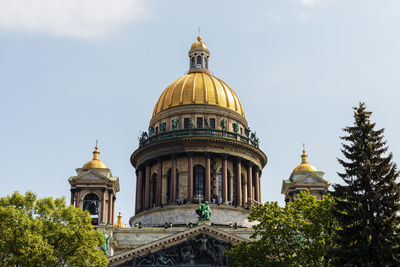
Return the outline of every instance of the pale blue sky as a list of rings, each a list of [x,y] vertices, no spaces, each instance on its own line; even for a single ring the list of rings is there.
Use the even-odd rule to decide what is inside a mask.
[[[40,196],[66,196],[69,202],[68,177],[75,175],[75,170],[91,158],[95,140],[99,139],[100,157],[120,179],[121,190],[117,196],[116,209],[122,211],[125,224],[133,214],[135,187],[134,170],[129,161],[130,154],[137,148],[139,131],[147,128],[155,104],[160,94],[168,85],[187,71],[188,64],[187,51],[195,40],[200,25],[202,38],[211,51],[210,66],[212,73],[223,80],[235,90],[241,101],[250,127],[257,132],[261,142],[260,148],[267,154],[269,161],[262,174],[262,201],[284,201],[280,192],[282,179],[288,178],[294,167],[300,163],[302,143],[306,144],[310,162],[332,182],[340,182],[336,172],[341,169],[335,158],[340,157],[340,138],[342,128],[352,123],[352,106],[365,101],[379,128],[386,128],[385,135],[396,162],[400,159],[399,89],[400,35],[400,2],[395,0],[376,1],[312,0],[250,1],[201,1],[79,0],[44,0],[39,2],[30,0],[0,1],[0,156],[1,178],[0,197],[18,191],[32,190]]]

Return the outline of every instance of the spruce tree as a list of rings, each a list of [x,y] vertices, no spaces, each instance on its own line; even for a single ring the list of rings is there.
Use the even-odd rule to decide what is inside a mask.
[[[400,196],[399,185],[396,181],[399,175],[395,164],[392,160],[392,153],[387,153],[388,148],[383,135],[384,129],[375,130],[375,123],[370,122],[371,112],[366,111],[365,103],[360,103],[358,107],[354,107],[354,125],[344,128],[345,136],[340,138],[344,141],[341,151],[345,159],[337,159],[345,171],[337,174],[344,180],[344,185],[335,184],[332,194],[334,198],[333,213],[339,224],[335,239],[337,247],[332,249],[332,255],[336,266],[400,266],[399,212],[400,208],[399,203]]]

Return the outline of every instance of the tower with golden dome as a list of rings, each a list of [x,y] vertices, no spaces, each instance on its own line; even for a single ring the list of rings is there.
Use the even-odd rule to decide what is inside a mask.
[[[330,185],[330,181],[323,179],[324,172],[318,170],[308,162],[308,156],[306,153],[304,145],[301,157],[301,162],[292,172],[289,178],[282,181],[282,187],[281,192],[285,197],[285,202],[293,201],[296,198],[300,191],[308,189],[312,195],[316,195],[317,199],[322,199],[327,192]]]
[[[100,152],[96,143],[92,159],[84,164],[81,168],[77,168],[76,171],[77,175],[71,176],[68,180],[71,187],[71,205],[88,211],[92,218],[92,224],[98,229],[104,229],[108,226],[112,226],[114,222],[115,207],[116,193],[120,191],[119,182],[119,178],[112,175],[111,171],[104,162],[99,159]]]

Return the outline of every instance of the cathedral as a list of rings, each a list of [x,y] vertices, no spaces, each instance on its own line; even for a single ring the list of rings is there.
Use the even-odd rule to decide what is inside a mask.
[[[260,150],[258,136],[250,128],[247,122],[244,110],[236,93],[223,81],[211,74],[209,70],[210,51],[199,35],[189,50],[189,69],[187,74],[175,80],[162,92],[153,110],[147,131],[142,133],[139,139],[139,147],[131,154],[130,161],[135,171],[136,185],[135,213],[129,220],[129,226],[122,224],[120,213],[115,221],[115,204],[120,187],[118,177],[112,175],[111,170],[99,157],[100,152],[96,144],[92,159],[76,170],[76,175],[69,178],[71,189],[71,204],[90,212],[95,229],[103,232],[107,241],[103,249],[109,260],[109,266],[159,266],[163,265],[182,266],[226,266],[228,262],[223,252],[233,245],[243,241],[249,241],[252,233],[252,224],[247,220],[251,207],[261,204],[261,180],[266,178],[262,171],[268,161],[267,155]],[[305,148],[300,163],[282,183],[282,193],[286,201],[292,201],[301,190],[309,189],[318,199],[323,197],[331,183],[323,178],[324,173],[318,170],[309,163]]]

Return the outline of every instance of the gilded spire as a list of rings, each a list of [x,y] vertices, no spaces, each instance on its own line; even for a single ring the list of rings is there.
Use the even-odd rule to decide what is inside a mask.
[[[99,156],[100,152],[98,150],[98,140],[96,140],[96,144],[95,149],[93,152],[93,160],[99,160]]]
[[[294,172],[299,171],[317,171],[317,169],[308,162],[308,155],[306,153],[305,146],[303,143],[303,148],[301,158],[302,159],[301,164],[298,165],[294,170]]]
[[[82,168],[108,168],[106,165],[106,164],[99,160],[99,155],[100,153],[98,149],[98,142],[96,139],[96,144],[95,149],[93,152],[93,157],[91,161],[86,162]]]
[[[302,164],[308,163],[308,155],[306,153],[305,149],[305,145],[303,142],[303,149],[302,153],[303,152],[301,156],[302,160]]]

